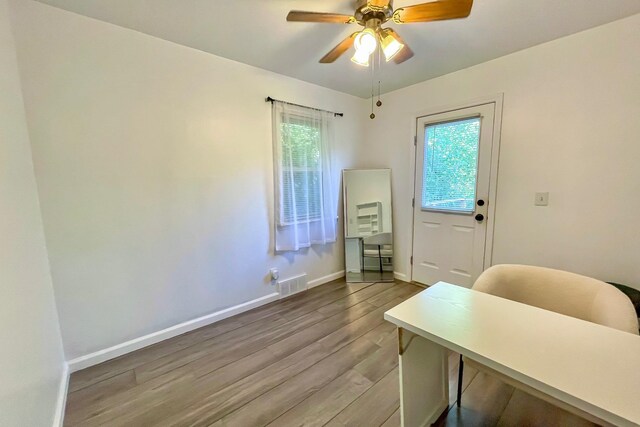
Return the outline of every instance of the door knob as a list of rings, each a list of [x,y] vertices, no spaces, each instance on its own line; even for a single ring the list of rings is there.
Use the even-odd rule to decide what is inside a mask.
[[[479,214],[475,215],[475,220],[479,222],[483,221],[484,219],[484,215],[482,214]]]
[[[477,201],[477,205],[479,206],[483,206],[485,204],[484,200],[480,199]]]

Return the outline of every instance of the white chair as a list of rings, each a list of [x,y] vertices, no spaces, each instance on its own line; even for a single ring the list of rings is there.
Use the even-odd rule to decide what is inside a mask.
[[[616,329],[638,335],[638,319],[630,298],[613,286],[601,281],[569,272],[540,267],[520,265],[496,265],[488,269],[480,275],[472,287],[473,290],[490,294]],[[513,386],[584,418],[598,423],[602,421],[519,382],[503,375],[473,360],[461,356],[459,366],[457,404],[460,407],[464,363],[488,373]],[[612,355],[612,364],[616,358]]]
[[[362,259],[362,269],[365,270],[365,258],[368,257],[378,258],[380,274],[383,272],[383,258],[393,258],[393,251],[392,246],[393,240],[392,233],[388,233],[379,233],[366,237],[362,238],[362,251],[361,255]]]

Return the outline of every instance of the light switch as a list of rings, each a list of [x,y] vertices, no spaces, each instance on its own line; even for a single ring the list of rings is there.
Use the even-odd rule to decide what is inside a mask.
[[[536,193],[535,194],[535,206],[547,206],[549,202],[549,193],[547,192],[538,192]]]

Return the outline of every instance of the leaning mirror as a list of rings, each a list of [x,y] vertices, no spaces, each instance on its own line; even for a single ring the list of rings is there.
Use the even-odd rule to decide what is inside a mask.
[[[345,229],[345,252],[346,278],[347,282],[364,282],[393,281],[393,245],[391,191],[391,169],[379,169],[357,170],[343,170],[343,185]]]

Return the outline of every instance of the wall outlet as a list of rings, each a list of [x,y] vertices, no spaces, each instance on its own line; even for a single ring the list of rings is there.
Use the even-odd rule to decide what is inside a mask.
[[[271,279],[274,282],[278,280],[279,278],[279,272],[277,268],[272,268],[269,270]]]
[[[535,194],[535,206],[547,206],[549,202],[549,193],[547,192],[538,192],[536,193]]]

